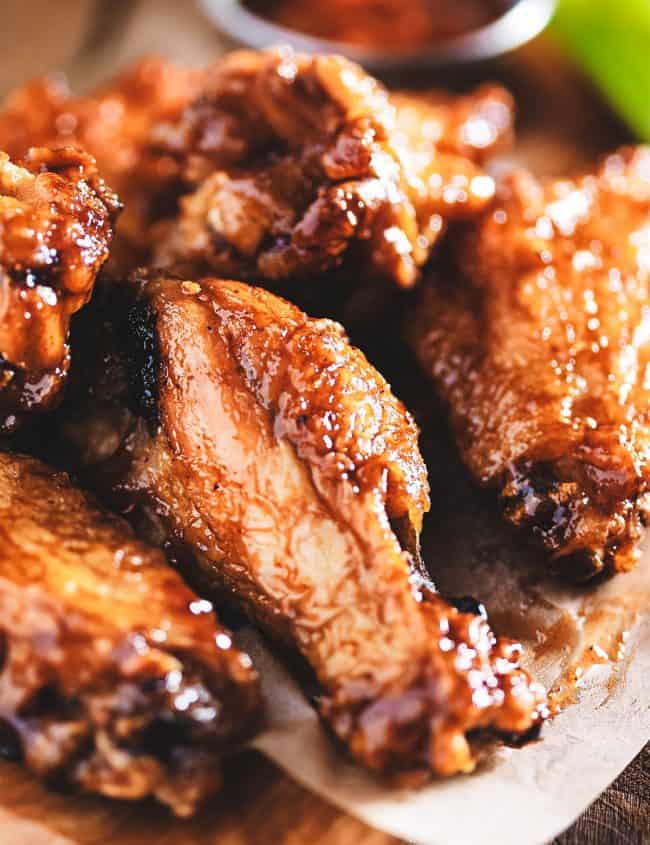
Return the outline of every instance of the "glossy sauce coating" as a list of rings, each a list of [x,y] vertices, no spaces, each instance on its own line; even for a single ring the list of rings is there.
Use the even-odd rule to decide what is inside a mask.
[[[402,50],[409,51],[475,30],[493,21],[505,10],[506,4],[497,0],[411,0],[332,0],[324,4],[318,0],[248,0],[250,8],[277,24],[320,38],[357,44],[383,50]]]
[[[471,770],[476,758],[466,734],[478,727],[523,734],[542,719],[544,694],[519,666],[519,648],[508,640],[496,640],[484,619],[460,612],[419,585],[416,567],[420,522],[428,504],[426,472],[417,447],[417,428],[380,375],[347,343],[338,324],[310,319],[295,307],[265,291],[235,282],[207,279],[181,282],[161,279],[144,283],[128,322],[131,341],[124,342],[124,328],[115,331],[142,377],[134,398],[136,381],[104,356],[101,370],[114,373],[102,383],[91,374],[92,393],[85,409],[76,403],[65,428],[74,453],[83,457],[85,475],[124,507],[139,505],[154,513],[186,555],[189,550],[203,579],[234,596],[257,622],[302,654],[321,683],[321,713],[356,758],[373,770],[411,778]],[[147,410],[147,418],[125,415],[129,382],[132,402]],[[98,321],[110,319],[108,307],[101,305]],[[89,313],[89,337],[98,338]],[[107,435],[106,424],[112,418],[116,429]]]
[[[31,146],[79,146],[95,157],[102,175],[123,201],[125,209],[118,222],[110,263],[111,269],[131,268],[149,258],[147,232],[150,221],[168,201],[176,174],[175,163],[149,147],[149,133],[156,122],[166,120],[182,110],[196,94],[201,73],[157,58],[147,58],[136,63],[96,91],[84,96],[73,96],[61,75],[38,79],[11,94],[0,110],[0,150],[6,150],[12,157],[23,158]]]
[[[89,299],[96,275],[108,256],[112,235],[112,223],[119,208],[118,199],[99,176],[94,158],[70,147],[54,151],[46,148],[32,148],[22,161],[14,164],[5,153],[0,152],[0,361],[0,427],[13,429],[21,414],[51,405],[65,377],[68,365],[67,335],[70,317]]]
[[[648,505],[650,327],[650,150],[638,147],[610,155],[595,174],[541,186],[530,174],[516,173],[501,188],[498,203],[459,241],[457,267],[447,268],[447,279],[429,284],[416,319],[414,341],[421,361],[450,407],[451,420],[463,458],[476,478],[499,489],[508,519],[531,530],[551,553],[558,568],[573,577],[587,578],[606,567],[621,571],[632,566]]]
[[[509,136],[513,105],[503,90],[489,86],[466,98],[400,96],[394,103],[382,85],[343,57],[295,55],[286,51],[233,52],[207,70],[201,94],[179,120],[161,124],[153,133],[153,145],[176,157],[182,178],[191,190],[180,200],[179,213],[151,234],[158,244],[154,263],[190,274],[210,272],[273,283],[296,279],[308,284],[339,267],[353,279],[359,272],[410,288],[416,281],[420,270],[449,219],[473,217],[493,196],[494,183],[475,162]],[[426,130],[418,130],[417,113]]]
[[[18,755],[34,773],[55,783],[118,798],[135,799],[153,795],[179,815],[188,815],[220,785],[219,755],[249,730],[258,702],[257,680],[249,658],[234,647],[229,633],[216,623],[210,604],[191,593],[157,550],[138,541],[125,521],[100,510],[89,498],[71,485],[67,476],[24,456],[0,454],[0,735],[12,743],[0,750]]]

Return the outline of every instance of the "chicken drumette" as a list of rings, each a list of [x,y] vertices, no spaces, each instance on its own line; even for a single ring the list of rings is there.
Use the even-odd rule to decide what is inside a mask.
[[[68,368],[67,336],[70,318],[90,297],[96,274],[108,255],[112,234],[112,222],[119,205],[115,195],[98,176],[94,158],[72,148],[59,149],[33,148],[19,164],[12,163],[6,154],[0,152],[0,429],[11,430],[25,413],[49,407],[56,398]]]
[[[34,773],[52,783],[119,798],[134,799],[152,795],[181,815],[187,815],[220,785],[219,758],[250,729],[259,699],[256,675],[247,656],[236,650],[228,633],[215,622],[210,603],[191,594],[158,550],[137,541],[126,522],[99,509],[87,496],[74,488],[64,474],[57,473],[31,458],[0,453],[0,756],[19,756]]]
[[[62,427],[86,478],[114,503],[132,511],[138,505],[167,537],[178,558],[209,584],[233,596],[266,630],[300,652],[315,673],[322,692],[320,711],[351,753],[372,770],[403,774],[447,774],[472,769],[475,757],[467,735],[479,728],[524,734],[542,718],[544,693],[519,666],[519,646],[494,637],[485,619],[458,611],[426,587],[418,572],[418,535],[428,503],[426,472],[417,447],[417,428],[388,385],[332,321],[311,319],[291,304],[264,291],[235,282],[205,279],[198,282],[157,279],[110,292],[85,319],[86,340],[79,335],[80,371],[86,370],[86,403],[77,395]],[[102,334],[104,352],[93,365],[92,356]]]
[[[458,241],[450,265],[425,287],[412,334],[419,357],[450,409],[451,421],[463,459],[479,482],[498,488],[508,520],[531,531],[551,554],[558,569],[574,578],[588,578],[604,569],[623,570],[632,565],[647,512],[650,475],[650,149],[639,148],[610,155],[594,175],[542,185],[525,172],[512,175],[501,188],[498,203]]]
[[[302,56],[279,51],[241,52],[228,55],[206,71],[200,96],[178,120],[159,125],[153,134],[153,146],[177,158],[179,171],[188,191],[181,199],[178,213],[158,228],[154,263],[191,272],[212,272],[276,283],[294,279],[307,281],[340,267],[352,279],[360,272],[407,287],[411,286],[448,220],[470,217],[485,207],[493,195],[494,184],[475,162],[509,136],[512,118],[511,98],[501,89],[488,86],[467,97],[397,95],[393,101],[385,89],[359,67],[338,56]]]

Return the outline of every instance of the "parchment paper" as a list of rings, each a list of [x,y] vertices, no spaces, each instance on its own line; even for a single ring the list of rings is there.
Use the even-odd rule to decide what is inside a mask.
[[[422,845],[474,845],[478,842],[508,845],[542,845],[567,828],[636,755],[650,738],[650,627],[647,617],[628,640],[628,658],[614,670],[619,679],[611,685],[612,669],[593,669],[581,685],[578,704],[568,708],[547,725],[540,741],[523,749],[497,749],[491,759],[472,775],[434,783],[420,791],[400,792],[386,788],[347,762],[336,752],[296,685],[251,632],[246,643],[261,670],[270,711],[270,726],[253,744],[303,785],[370,825]]]
[[[269,712],[269,727],[253,744],[301,783],[367,824],[420,845],[543,845],[568,827],[632,760],[650,738],[650,542],[637,568],[592,587],[573,589],[545,576],[545,560],[523,544],[521,536],[504,526],[489,495],[474,490],[456,460],[445,436],[424,443],[434,488],[440,491],[425,525],[424,554],[442,592],[451,595],[473,594],[485,602],[497,633],[519,637],[525,645],[528,668],[550,688],[553,701],[564,709],[545,726],[540,740],[522,749],[496,748],[472,775],[436,782],[418,791],[397,791],[384,786],[347,761],[336,751],[295,682],[250,630],[242,635],[261,671]]]

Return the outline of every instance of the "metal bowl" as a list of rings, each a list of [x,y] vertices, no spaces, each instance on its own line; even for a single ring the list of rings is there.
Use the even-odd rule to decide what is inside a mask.
[[[360,64],[373,73],[380,74],[473,64],[494,58],[515,49],[532,39],[546,27],[556,8],[557,0],[514,0],[502,16],[486,26],[427,48],[411,52],[378,50],[344,42],[317,38],[275,24],[249,10],[241,0],[199,0],[204,11],[223,33],[238,44],[258,49],[285,43],[300,52],[336,53],[344,55]]]

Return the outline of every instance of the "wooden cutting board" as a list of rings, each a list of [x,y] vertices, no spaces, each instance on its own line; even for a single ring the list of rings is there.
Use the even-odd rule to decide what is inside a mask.
[[[397,839],[369,829],[292,782],[264,758],[252,752],[241,756],[226,769],[226,786],[210,807],[192,821],[176,821],[163,809],[151,804],[130,805],[89,797],[67,796],[48,791],[15,764],[0,762],[0,845],[143,845],[335,845],[396,845]],[[522,115],[517,157],[541,173],[566,171],[616,143],[625,135],[580,80],[542,43],[493,68],[515,91]],[[91,0],[58,0],[54,16],[50,0],[6,0],[2,3],[0,93],[29,75],[66,65],[80,43],[94,6]],[[207,61],[223,50],[223,43],[191,3],[172,0],[143,0],[133,13],[124,37],[112,52],[101,57],[107,72],[142,53],[153,51],[194,62]],[[650,842],[650,746],[557,845],[594,845]]]
[[[195,819],[187,822],[173,820],[166,811],[152,804],[126,805],[96,798],[64,796],[45,790],[16,765],[0,764],[0,842],[4,845],[150,845],[330,845],[400,845],[398,840],[369,828],[337,810],[293,782],[255,752],[240,756],[226,773],[227,784],[213,804]],[[650,840],[650,744],[638,758],[555,845],[646,845]]]
[[[167,811],[153,804],[126,804],[90,797],[64,796],[46,790],[15,764],[0,763],[0,844],[5,845],[140,845],[151,843],[158,845],[305,845],[392,845],[398,841],[372,829],[339,812],[286,777],[260,755],[251,752],[239,757],[225,772],[227,784],[214,803],[192,821],[173,820]]]

